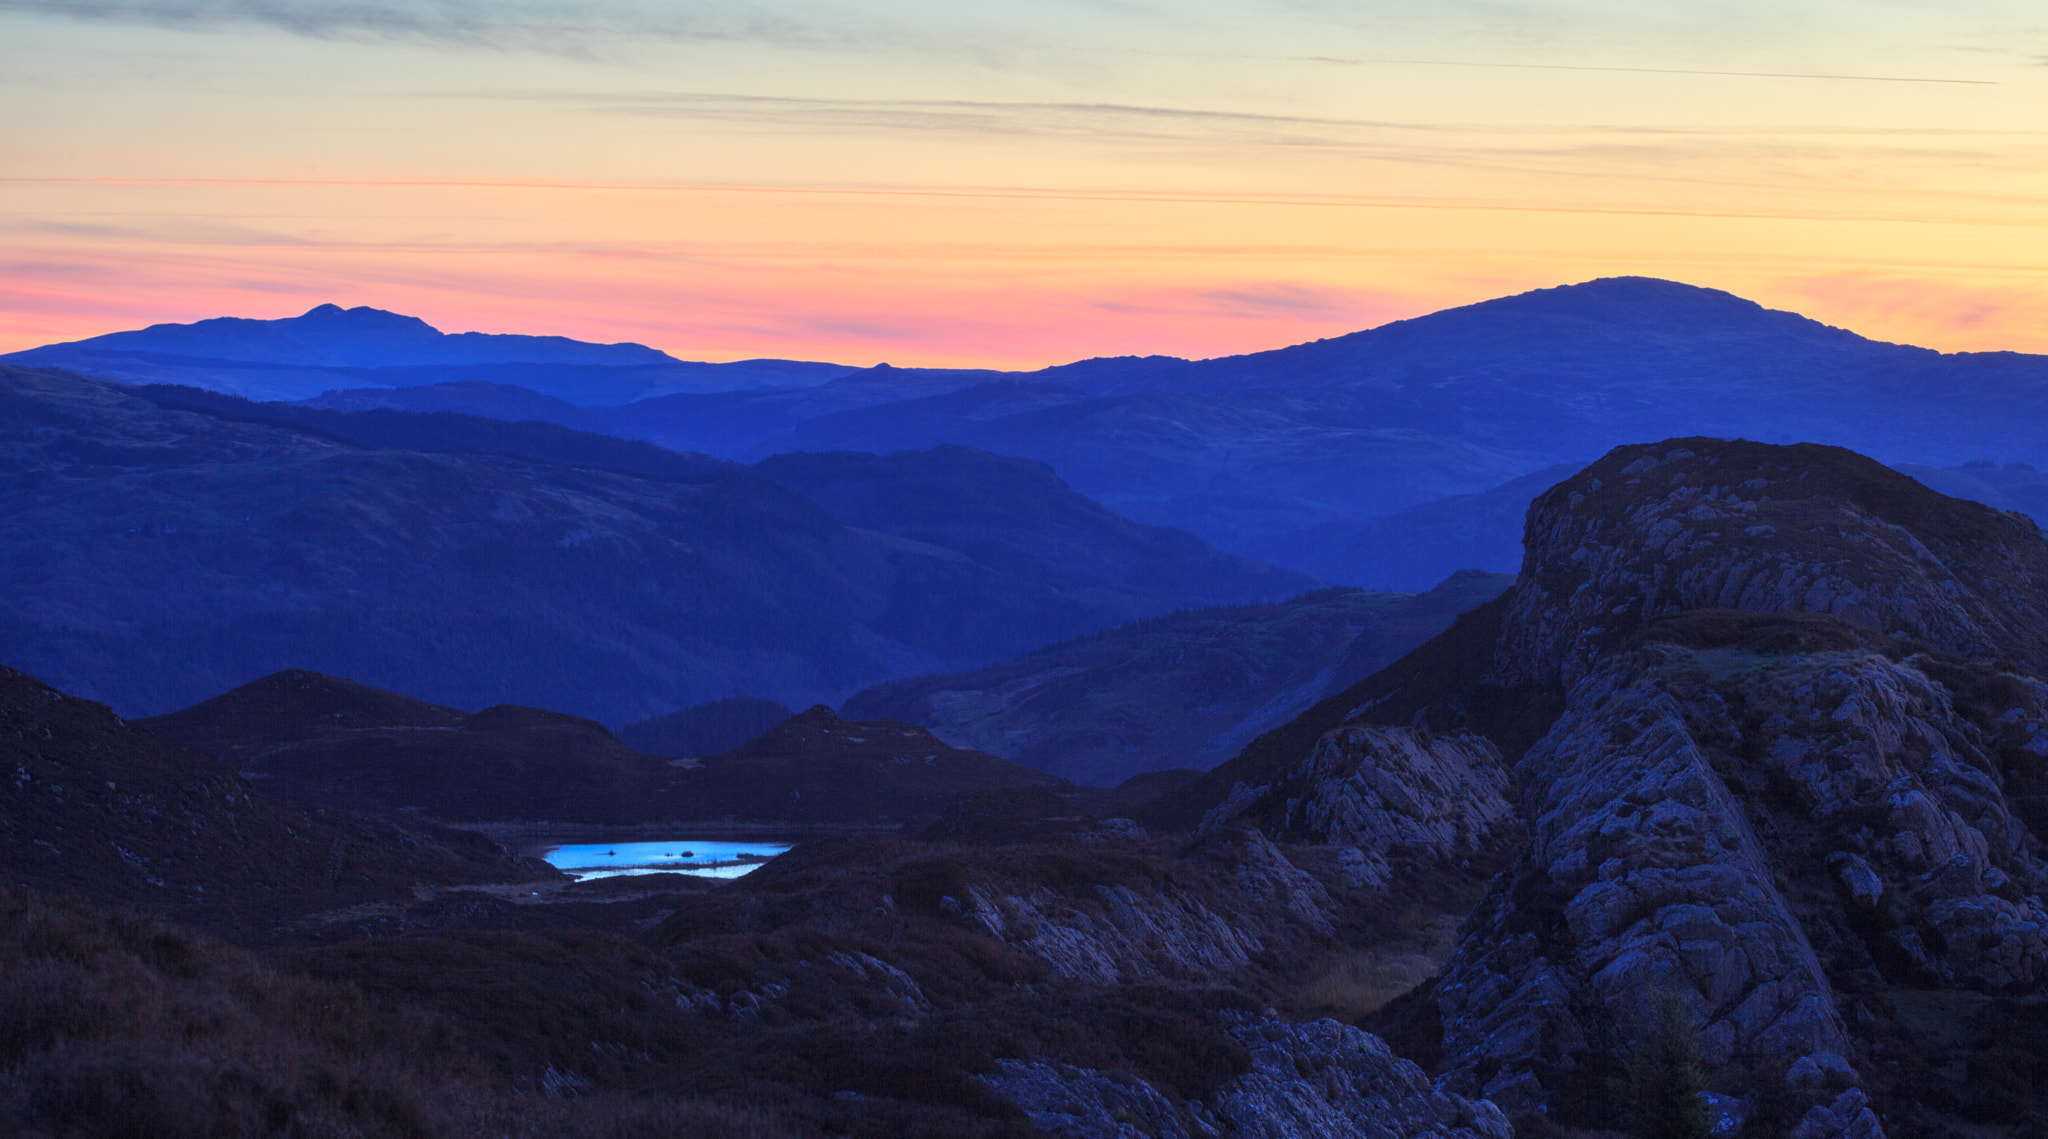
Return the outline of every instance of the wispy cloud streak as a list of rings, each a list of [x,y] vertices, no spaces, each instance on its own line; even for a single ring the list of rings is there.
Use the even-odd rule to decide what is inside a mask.
[[[1407,58],[1351,58],[1320,56],[1238,56],[1218,57],[1275,62],[1301,62],[1351,66],[1414,66],[1688,76],[1891,83],[1940,84],[1972,86],[1999,86],[2001,81],[1963,78],[1831,73],[1695,69],[1664,67],[1618,66]]]
[[[488,3],[477,0],[415,0],[409,3],[322,3],[315,0],[0,0],[0,12],[194,30],[243,27],[268,28],[311,38],[381,42],[412,42],[442,46],[589,55],[604,47],[636,40],[679,42],[755,42],[789,46],[828,46],[909,39],[909,31],[888,21],[815,6],[716,2],[647,6],[582,3]]]

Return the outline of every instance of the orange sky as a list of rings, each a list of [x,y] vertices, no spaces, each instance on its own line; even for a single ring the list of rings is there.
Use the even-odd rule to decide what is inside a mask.
[[[1539,5],[1273,2],[998,4],[972,10],[915,2],[694,5],[687,20],[657,6],[450,1],[426,7],[152,0],[71,7],[0,2],[0,350],[212,315],[284,316],[327,301],[410,312],[448,330],[518,331],[649,343],[686,359],[787,358],[1031,367],[1108,353],[1211,355],[1279,346],[1506,293],[1613,274],[1645,274],[1722,288],[1876,337],[1951,349],[2048,350],[2048,26],[2036,5],[1895,3]]]

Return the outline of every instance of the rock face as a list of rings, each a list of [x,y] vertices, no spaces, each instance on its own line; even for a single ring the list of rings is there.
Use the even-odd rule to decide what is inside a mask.
[[[1482,736],[1431,737],[1413,730],[1352,724],[1321,735],[1307,755],[1273,781],[1253,787],[1239,781],[1227,798],[1207,813],[1199,829],[1205,833],[1248,824],[1289,840],[1338,846],[1340,862],[1363,885],[1384,886],[1390,878],[1389,856],[1441,865],[1458,863],[1491,848],[1493,836],[1514,821],[1509,784],[1498,750]]]
[[[1331,937],[1334,902],[1322,883],[1296,866],[1264,836],[1252,830],[1207,843],[1195,859],[1212,873],[1184,880],[1133,874],[1059,891],[1045,884],[1039,873],[967,884],[956,910],[991,935],[1045,962],[1054,976],[1108,985],[1161,976],[1188,979],[1223,979],[1243,969],[1272,943]]]
[[[2030,520],[1942,497],[1854,455],[1827,448],[1681,440],[1618,451],[1535,502],[1523,579],[1506,600],[1483,687],[1554,685],[1568,694],[1562,716],[1512,765],[1528,846],[1469,920],[1435,987],[1443,1088],[1589,1126],[1617,1116],[1631,1058],[1669,1010],[1692,1033],[1717,1104],[1740,1101],[1768,1134],[1881,1136],[1880,1107],[1914,1134],[1940,1106],[1914,1082],[1932,1044],[1910,1027],[1900,993],[1958,991],[2032,1000],[2048,981],[2048,876],[2035,830],[2048,745],[2040,670],[2048,640],[2048,546]]]
[[[1781,1078],[1803,1056],[1847,1052],[1846,1036],[1824,971],[1800,923],[1774,885],[1772,860],[1698,735],[1721,709],[1710,694],[1688,703],[1672,697],[1666,673],[1691,662],[1658,662],[1619,656],[1577,689],[1564,719],[1517,766],[1531,832],[1531,849],[1473,918],[1463,945],[1444,971],[1437,996],[1445,1025],[1445,1085],[1492,1098],[1513,1110],[1536,1109],[1625,1049],[1630,1030],[1653,1022],[1653,1001],[1675,995],[1699,1027],[1704,1062],[1718,1068],[1740,1057],[1769,1057]]]
[[[2006,657],[2036,669],[2048,667],[2048,550],[2031,518],[1937,494],[1899,473],[1843,449],[1806,444],[1786,447],[1711,439],[1677,439],[1647,446],[1619,448],[1534,501],[1527,520],[1523,571],[1507,612],[1493,679],[1500,683],[1561,680],[1567,687],[1586,675],[1598,657],[1648,620],[1697,608],[1827,615],[1863,630],[1911,640],[1964,656]]]
[[[1227,1017],[1229,1034],[1250,1052],[1252,1068],[1204,1102],[1189,1101],[1179,1107],[1143,1080],[1112,1080],[1099,1072],[1057,1064],[1000,1060],[998,1072],[981,1078],[991,1089],[1024,1109],[1036,1127],[1065,1139],[1291,1139],[1512,1139],[1513,1130],[1496,1105],[1435,1090],[1419,1067],[1394,1055],[1379,1038],[1332,1020],[1295,1024],[1237,1014]]]

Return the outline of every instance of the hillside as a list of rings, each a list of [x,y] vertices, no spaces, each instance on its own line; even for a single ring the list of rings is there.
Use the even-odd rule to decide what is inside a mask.
[[[62,693],[23,672],[0,668],[0,817],[0,874],[12,886],[86,897],[98,905],[153,911],[237,937],[266,937],[310,915],[373,902],[410,901],[417,887],[559,880],[550,867],[509,856],[493,843],[470,834],[281,806],[227,766],[170,747],[142,727],[120,720],[106,706]]]
[[[1101,572],[1068,573],[1060,560],[984,563],[960,550],[842,525],[812,502],[753,474],[725,469],[663,477],[468,451],[430,452],[366,445],[323,429],[158,405],[119,388],[59,372],[0,370],[1,632],[20,662],[65,687],[139,715],[171,711],[282,668],[306,667],[460,708],[517,702],[619,723],[742,692],[802,707],[891,677],[990,663],[1052,640],[1195,604],[1286,597],[1308,582],[1098,513],[1093,535],[1111,544],[1082,562],[1150,566],[1149,575],[1108,581]],[[1015,466],[1028,485],[1044,482],[1028,463]]]
[[[369,815],[419,818],[543,834],[551,827],[621,827],[712,822],[791,825],[918,826],[935,817],[958,795],[1024,785],[1055,785],[1060,781],[993,757],[948,746],[921,729],[900,723],[842,721],[822,707],[783,720],[741,746],[708,757],[680,759],[635,751],[595,722],[541,709],[499,705],[472,714],[304,670],[287,670],[177,712],[135,722],[138,726],[177,746],[230,765],[269,799]]]
[[[921,452],[903,452],[882,456],[849,452],[784,454],[756,463],[750,470],[817,503],[844,525],[956,551],[983,566],[999,567],[1026,580],[1058,580],[1069,599],[1083,604],[1124,594],[1215,598],[1253,594],[1276,598],[1314,586],[1315,579],[1250,563],[1212,548],[1184,531],[1138,524],[1075,492],[1046,465],[952,445]]]
[[[1454,577],[1419,596],[1329,589],[1277,604],[1187,611],[1067,641],[976,672],[891,682],[856,694],[843,705],[842,714],[859,719],[886,717],[923,724],[943,738],[1087,784],[1112,786],[1142,772],[1215,766],[1265,730],[1287,721],[1328,693],[1347,688],[1447,627],[1458,613],[1489,600],[1513,582],[1510,577],[1473,572]]]

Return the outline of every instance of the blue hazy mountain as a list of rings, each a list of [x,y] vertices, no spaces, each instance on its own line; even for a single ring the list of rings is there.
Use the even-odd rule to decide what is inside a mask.
[[[304,399],[332,389],[411,387],[449,382],[495,382],[548,393],[572,404],[625,402],[661,393],[816,384],[856,369],[836,365],[774,360],[711,364],[681,361],[655,349],[634,343],[594,344],[557,336],[442,332],[418,318],[367,307],[347,308],[325,303],[298,317],[269,320],[223,317],[186,324],[163,324],[0,356],[0,360],[23,366],[59,367],[123,381],[186,384],[261,399]]]
[[[0,638],[12,661],[131,716],[166,711],[286,667],[309,668],[467,709],[511,700],[620,724],[726,696],[754,695],[801,707],[905,675],[979,667],[1061,638],[1193,606],[1277,600],[1316,586],[1316,580],[1219,552],[1184,533],[1132,523],[1084,499],[1035,462],[956,450],[921,458],[853,456],[835,476],[855,485],[883,466],[912,493],[862,507],[854,524],[781,483],[717,459],[541,424],[378,409],[361,413],[261,404],[191,390],[125,387],[59,372],[0,367]],[[980,490],[936,509],[918,489],[971,484]]]
[[[928,450],[948,443],[1042,461],[1073,489],[1137,521],[1188,530],[1219,548],[1347,584],[1414,590],[1470,564],[1501,570],[1519,535],[1510,485],[1632,440],[1696,434],[1846,445],[1890,463],[1944,468],[1975,460],[2048,464],[2048,357],[2010,353],[1945,353],[1873,340],[1715,290],[1645,278],[1612,278],[1500,298],[1308,344],[1213,360],[1137,357],[1088,360],[1027,373],[897,368],[843,369],[816,382],[732,383],[598,406],[592,379],[575,396],[520,380],[512,365],[471,365],[461,382],[381,394],[338,392],[321,398],[330,407],[383,398],[414,409],[538,419],[748,462],[787,452]],[[504,385],[546,392],[556,403],[511,397]]]

